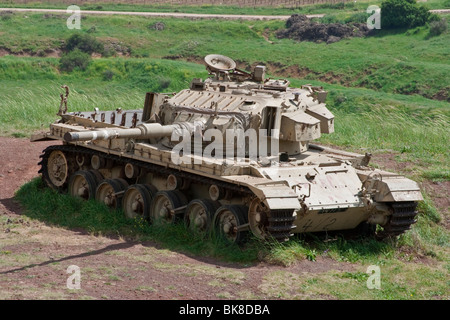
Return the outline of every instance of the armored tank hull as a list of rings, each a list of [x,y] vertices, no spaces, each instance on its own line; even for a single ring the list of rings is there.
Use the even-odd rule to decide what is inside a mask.
[[[302,233],[354,229],[362,225],[381,226],[375,234],[378,238],[394,237],[408,230],[415,221],[417,202],[423,200],[417,183],[397,174],[369,168],[370,154],[361,155],[323,147],[311,143],[322,134],[334,132],[334,117],[325,104],[326,93],[323,88],[306,85],[299,88],[291,88],[287,80],[266,79],[264,67],[258,65],[252,73],[237,69],[233,60],[219,55],[211,55],[204,58],[211,77],[205,80],[194,79],[189,88],[171,95],[147,92],[143,109],[84,112],[69,112],[60,108],[60,119],[50,125],[50,132],[33,135],[32,141],[47,139],[61,140],[63,144],[50,147],[43,151],[40,172],[48,187],[86,199],[96,199],[113,208],[122,208],[125,215],[130,218],[142,217],[152,223],[158,221],[170,223],[184,222],[193,232],[208,232],[215,229],[230,242],[241,242],[251,236],[267,240],[287,241],[294,233]]]

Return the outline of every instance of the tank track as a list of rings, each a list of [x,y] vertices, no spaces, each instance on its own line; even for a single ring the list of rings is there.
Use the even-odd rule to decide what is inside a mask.
[[[418,213],[416,209],[417,207],[417,202],[399,202],[395,203],[390,203],[393,210],[393,213],[388,223],[383,226],[383,231],[377,233],[376,236],[379,239],[393,238],[396,237],[410,229],[411,225],[417,222],[417,219],[415,219]]]
[[[85,155],[90,157],[94,155],[115,161],[124,165],[130,163],[151,172],[166,175],[172,174],[182,178],[203,184],[215,184],[220,187],[242,195],[253,195],[253,193],[249,188],[201,176],[187,172],[133,159],[127,158],[105,153],[91,149],[70,145],[54,145],[46,148],[40,156],[42,160],[37,164],[41,166],[39,171],[42,175],[44,181],[48,184],[46,180],[46,166],[48,157],[52,151],[58,150],[64,152],[64,154]],[[280,242],[288,240],[293,235],[291,232],[296,226],[292,224],[295,220],[295,216],[293,216],[293,210],[272,210],[268,219],[268,225],[267,229],[271,237]]]
[[[269,224],[267,228],[270,234],[270,236],[280,242],[289,240],[290,237],[293,236],[292,230],[297,227],[293,224],[296,218],[292,213],[293,210],[271,210],[270,215],[271,215],[268,219]]]

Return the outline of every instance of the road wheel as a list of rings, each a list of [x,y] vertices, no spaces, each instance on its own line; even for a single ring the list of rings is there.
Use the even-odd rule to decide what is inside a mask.
[[[151,203],[153,198],[157,191],[155,187],[147,185],[139,184],[135,184],[128,187],[125,192],[122,201],[123,209],[126,216],[127,217],[132,219],[137,217],[141,217],[146,220],[149,220],[149,215]]]
[[[205,233],[209,231],[215,212],[220,205],[216,202],[206,199],[195,199],[190,202],[187,207],[185,213],[185,223],[188,229],[194,232],[201,233]]]
[[[217,210],[214,217],[214,225],[220,237],[224,238],[227,242],[239,244],[243,242],[248,238],[249,230],[247,218],[248,211],[248,207],[244,206],[236,205],[224,205]]]
[[[71,177],[69,183],[69,194],[76,197],[79,197],[86,200],[93,199],[95,198],[95,194],[97,187],[98,183],[96,178],[91,172],[82,170],[74,173]]]
[[[175,190],[171,191],[160,191],[156,193],[151,205],[150,216],[150,220],[153,222],[166,222],[173,223],[177,222],[183,218],[185,208],[186,208],[187,201],[183,194],[178,191]]]
[[[96,190],[96,194],[95,196],[96,200],[103,203],[107,206],[113,209],[117,209],[121,208],[122,204],[122,199],[124,191],[127,186],[127,182],[120,181],[117,179],[106,179],[101,183],[99,184]]]

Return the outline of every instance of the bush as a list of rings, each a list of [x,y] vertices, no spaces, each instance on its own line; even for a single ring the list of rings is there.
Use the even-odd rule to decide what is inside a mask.
[[[0,18],[2,21],[6,21],[11,20],[14,15],[14,12],[12,11],[3,11],[1,12],[0,13]]]
[[[96,26],[93,26],[91,27],[85,32],[90,33],[95,33],[97,31]]]
[[[432,36],[437,36],[447,31],[447,22],[445,18],[443,18],[437,21],[432,21],[430,24],[430,28],[429,35]]]
[[[91,56],[87,53],[83,52],[78,49],[73,50],[73,51],[63,54],[60,59],[60,70],[70,72],[76,68],[83,71],[87,68],[91,60]]]
[[[97,53],[103,54],[104,50],[104,45],[100,42],[94,37],[88,34],[76,33],[69,37],[65,45],[65,51],[69,52],[77,49],[88,54]]]
[[[420,6],[413,0],[384,0],[381,4],[381,28],[385,29],[396,28],[411,28],[425,25],[431,18],[431,14],[426,6]]]
[[[105,70],[102,75],[103,76],[103,80],[107,81],[111,81],[112,80],[114,76],[114,72],[113,71],[108,69],[109,70]]]

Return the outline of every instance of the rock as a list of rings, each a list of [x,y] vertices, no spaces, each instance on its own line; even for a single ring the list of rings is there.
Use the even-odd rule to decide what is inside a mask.
[[[156,30],[161,31],[165,29],[165,24],[162,22],[156,22],[156,23],[148,27],[151,29],[152,29]]]
[[[342,39],[339,37],[333,36],[329,36],[327,40],[327,44],[328,44],[334,43],[339,41]]]

